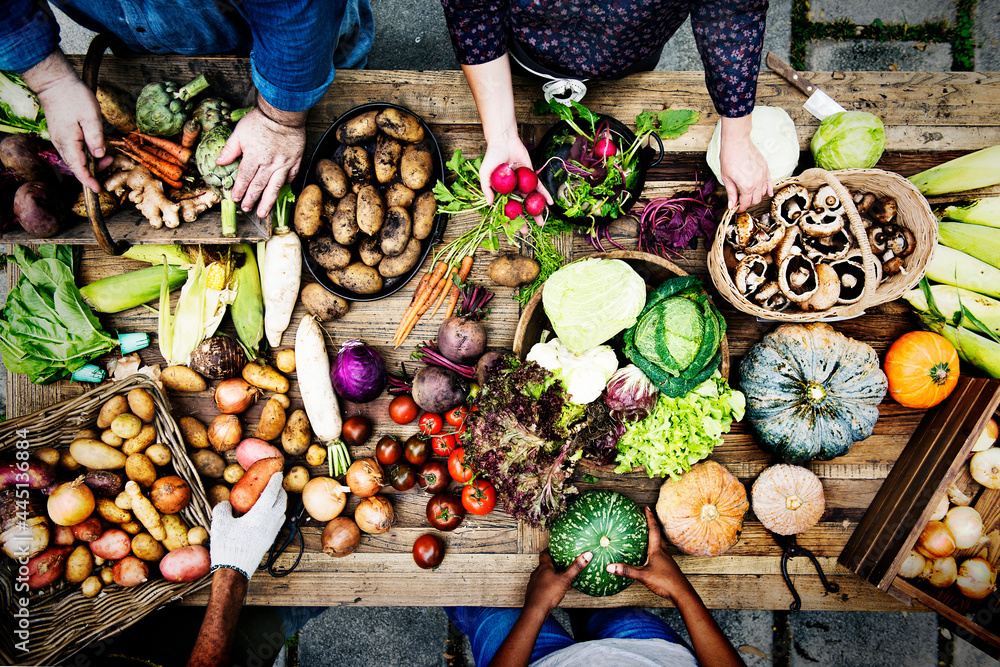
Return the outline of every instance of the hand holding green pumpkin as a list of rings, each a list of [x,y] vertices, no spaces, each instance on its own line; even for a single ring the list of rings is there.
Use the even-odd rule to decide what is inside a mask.
[[[548,550],[539,553],[539,565],[531,574],[526,590],[524,608],[542,610],[547,614],[557,607],[571,586],[575,578],[591,560],[593,554],[588,551],[577,556],[565,571],[557,572],[554,561]]]
[[[661,528],[652,510],[647,506],[644,510],[649,530],[648,537],[647,559],[644,565],[634,566],[622,563],[609,564],[606,568],[609,573],[619,576],[631,578],[644,584],[655,594],[676,603],[676,599],[679,594],[691,590],[691,585],[665,547],[661,534]]]

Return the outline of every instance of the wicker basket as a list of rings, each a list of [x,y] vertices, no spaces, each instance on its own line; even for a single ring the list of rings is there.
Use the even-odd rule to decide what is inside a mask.
[[[775,185],[775,191],[787,185],[799,184],[813,191],[826,184],[834,188],[844,205],[852,231],[860,250],[868,278],[861,298],[853,304],[839,304],[821,312],[779,311],[764,308],[746,298],[737,288],[725,264],[724,251],[725,229],[733,214],[733,209],[727,211],[718,227],[708,255],[709,272],[717,291],[738,310],[763,319],[786,322],[807,322],[858,317],[867,309],[897,299],[918,283],[933,255],[938,236],[936,219],[927,202],[912,183],[896,174],[880,170],[853,169],[830,172],[815,168],[807,170],[798,176],[785,179]],[[864,226],[849,192],[870,192],[878,196],[890,196],[896,199],[898,210],[895,223],[909,228],[916,240],[916,249],[906,260],[906,271],[890,276],[878,285],[876,259],[872,253]],[[770,200],[766,199],[748,211],[756,217],[770,209]]]
[[[207,586],[212,578],[207,576],[195,582],[177,584],[157,577],[135,588],[108,586],[95,598],[85,599],[78,588],[62,581],[30,595],[28,629],[30,634],[27,653],[14,647],[21,639],[5,631],[0,639],[0,664],[53,664],[94,641],[108,637],[133,624],[159,607]],[[191,500],[180,514],[189,525],[210,526],[211,509],[198,475],[186,453],[178,426],[171,416],[168,404],[159,388],[145,376],[135,375],[126,380],[104,385],[75,398],[23,417],[0,424],[0,454],[13,454],[19,441],[28,440],[28,451],[46,447],[67,447],[77,431],[93,423],[106,399],[138,387],[145,389],[152,397],[157,409],[154,421],[159,441],[170,449],[174,473],[186,480],[191,489]],[[29,594],[14,589],[16,565],[10,558],[0,554],[0,614],[7,620],[20,608],[14,601]]]

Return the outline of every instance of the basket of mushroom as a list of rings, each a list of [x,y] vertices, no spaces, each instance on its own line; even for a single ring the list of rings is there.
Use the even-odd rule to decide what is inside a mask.
[[[769,320],[801,322],[856,317],[870,307],[896,299],[918,282],[932,256],[937,239],[937,222],[925,199],[909,181],[888,171],[855,169],[832,172],[811,169],[775,184],[774,197],[738,214],[731,210],[723,216],[708,256],[709,271],[717,290],[739,310]]]

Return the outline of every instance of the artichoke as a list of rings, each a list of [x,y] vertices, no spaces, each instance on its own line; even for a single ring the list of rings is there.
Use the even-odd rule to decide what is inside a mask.
[[[189,100],[207,88],[209,84],[203,73],[185,86],[179,88],[176,83],[169,81],[150,83],[143,88],[136,103],[136,121],[140,132],[154,136],[174,136],[181,132],[193,105]]]
[[[229,123],[231,120],[231,107],[229,103],[219,98],[211,97],[202,100],[195,108],[192,114],[192,119],[200,123],[203,133],[206,133],[221,123]]]
[[[240,163],[239,159],[227,165],[217,165],[216,161],[232,133],[232,128],[224,121],[203,134],[195,152],[195,159],[198,170],[207,185],[222,189],[223,193],[223,198],[221,206],[223,236],[235,236],[236,228],[236,206],[231,196],[231,190],[234,184],[237,171]]]

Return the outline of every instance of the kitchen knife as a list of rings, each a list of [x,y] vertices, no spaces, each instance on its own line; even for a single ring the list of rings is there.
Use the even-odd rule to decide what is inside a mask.
[[[766,59],[767,66],[809,97],[803,106],[806,111],[821,120],[833,114],[847,110],[824,92],[811,83],[801,74],[797,72],[772,52],[768,52]]]

